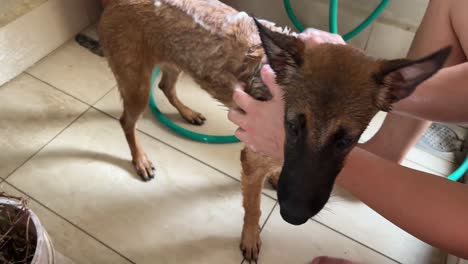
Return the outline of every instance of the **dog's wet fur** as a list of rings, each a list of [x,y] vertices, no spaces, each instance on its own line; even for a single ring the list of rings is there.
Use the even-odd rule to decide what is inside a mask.
[[[136,123],[147,106],[150,94],[150,78],[156,65],[162,68],[162,78],[159,85],[171,103],[188,122],[201,126],[206,119],[203,115],[188,107],[178,99],[175,86],[179,73],[184,72],[191,76],[199,86],[228,107],[236,107],[232,100],[233,88],[241,82],[249,94],[260,100],[269,100],[271,95],[260,79],[260,68],[268,62],[277,74],[276,80],[284,89],[286,141],[284,147],[284,163],[256,153],[246,148],[241,152],[242,172],[241,182],[245,212],[241,243],[241,249],[247,260],[257,260],[261,244],[259,235],[260,203],[261,191],[266,176],[277,188],[281,215],[285,221],[298,226],[321,211],[328,200],[336,178],[344,165],[346,158],[377,111],[390,111],[394,103],[409,96],[419,84],[437,72],[443,65],[451,49],[445,48],[419,60],[398,59],[394,60],[375,59],[348,45],[323,44],[315,46],[306,45],[297,35],[264,20],[257,20],[216,0],[110,0],[105,8],[99,25],[98,32],[103,51],[116,78],[125,109],[120,120],[131,151],[133,163],[138,174],[146,181],[154,177],[154,167],[139,142],[135,132]]]

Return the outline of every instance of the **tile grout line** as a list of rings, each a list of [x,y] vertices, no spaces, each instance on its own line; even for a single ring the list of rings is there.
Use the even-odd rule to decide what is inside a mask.
[[[107,112],[106,112],[94,106],[98,103],[98,102],[114,90],[117,86],[114,86],[101,97],[93,104],[90,104],[64,91],[41,79],[25,71],[26,74],[60,92],[75,99],[90,107],[86,111],[86,113],[89,109],[93,109],[115,120],[119,120]],[[220,170],[209,164],[199,159],[176,147],[155,137],[144,131],[137,128],[137,132],[138,131],[154,140],[155,140],[191,158],[196,161],[201,163],[206,166],[240,183],[240,180],[229,174]],[[267,193],[262,191],[262,194],[276,201],[276,199]],[[19,165],[22,166],[23,164]]]
[[[112,251],[118,255],[131,263],[136,263],[124,255],[108,245],[85,230],[78,225],[72,222],[65,217],[55,211],[32,196],[22,190],[13,184],[9,182],[5,179],[2,183],[5,183],[11,186],[11,187],[25,195],[46,209],[51,212],[58,217],[71,225],[77,229],[93,239],[99,243]]]
[[[366,248],[386,258],[395,262],[396,263],[402,264],[402,263],[391,257],[363,243],[353,238],[348,235],[329,226],[316,219],[312,218],[308,220],[310,220],[317,223],[330,230],[336,233],[341,235],[346,238]]]
[[[43,80],[25,71],[24,73],[66,95],[71,97],[88,106],[88,108],[42,147],[37,151],[5,178],[0,183],[4,183],[5,182],[11,185],[7,180],[10,176],[31,159],[44,148],[49,144],[65,130],[91,109],[95,110],[115,120],[119,120],[107,112],[105,112],[95,106],[99,101],[115,89],[116,86],[112,86],[106,93],[94,102],[94,104],[90,104],[66,92]],[[177,151],[210,168],[235,181],[240,182],[240,180],[201,160],[170,144],[148,133],[137,128],[137,131]],[[313,219],[312,220],[329,229],[379,254],[397,263],[401,263],[396,260],[354,239],[317,220]],[[99,240],[89,234],[65,218],[36,200],[35,198],[34,200],[71,224],[102,244],[114,251],[114,250]],[[262,231],[278,204],[277,199],[262,191],[263,195],[275,201],[275,204],[269,213],[261,228]],[[245,262],[245,259],[240,262]],[[418,165],[425,166],[418,163]]]
[[[263,231],[263,230],[271,216],[278,205],[278,204],[277,200],[269,213],[262,226],[261,227],[261,231]]]
[[[22,163],[4,178],[4,182],[5,181],[13,174],[33,158],[41,151],[60,135],[73,124],[91,109],[94,109],[93,106],[86,103],[66,93],[52,85],[28,73],[24,72],[25,73],[50,87],[59,91],[66,95],[70,96],[76,99],[85,104],[88,108],[86,109],[68,124],[62,129],[54,136],[41,147],[30,156]],[[98,101],[99,101],[112,91],[114,87],[113,87],[97,100]]]
[[[89,107],[73,120],[64,128],[60,131],[49,141],[35,152],[14,170],[1,180],[0,184],[7,183],[15,189],[28,196],[33,200],[57,216],[73,226],[123,258],[132,263],[136,263],[109,246],[63,216],[59,214],[33,197],[19,189],[7,180],[12,175],[34,157],[73,124],[84,115],[92,109],[97,111],[117,121],[118,119],[94,106],[96,104],[116,88],[116,86],[114,86],[107,91],[104,95],[99,98],[92,104],[87,103],[79,98],[64,91],[26,71],[23,73],[66,95],[71,97]],[[240,182],[240,180],[203,161],[202,161],[195,157],[153,136],[148,133],[137,128],[138,131],[154,140],[155,140],[177,151],[210,168],[235,181]],[[262,195],[263,195],[275,201],[275,204],[270,211],[262,227],[263,228],[276,207],[277,202],[275,198],[262,191]],[[243,263],[244,259],[240,262]]]
[[[24,194],[60,218],[101,244],[112,251],[131,263],[136,263],[131,260],[103,242],[92,235],[80,227],[31,196],[7,181],[8,178],[34,157],[74,123],[91,109],[96,110],[115,120],[119,120],[117,118],[95,107],[97,103],[115,89],[116,85],[112,86],[107,92],[92,104],[88,103],[77,97],[35,76],[26,69],[23,73],[70,97],[88,106],[88,109],[87,109],[73,120],[64,128],[60,131],[49,141],[35,152],[4,178],[1,179],[0,184],[7,183],[15,189]],[[228,177],[240,183],[240,180],[206,163],[174,146],[171,145],[153,136],[148,133],[137,128],[138,131],[147,136],[179,152]],[[310,219],[313,221],[365,247],[397,263],[402,263],[370,247],[319,221],[314,219]],[[260,230],[263,230],[278,204],[277,199],[262,191],[262,194],[275,201],[275,203],[262,226]],[[373,25],[370,29],[369,37],[366,41],[364,50],[367,50],[368,44],[374,30]],[[49,53],[49,55],[60,49],[64,45],[61,45]],[[417,164],[435,172],[437,172],[418,163]],[[241,264],[245,262],[245,257],[241,262]]]
[[[36,202],[64,220],[73,226],[105,246],[132,263],[135,263],[106,244],[96,238],[58,213],[46,206],[34,198],[7,181],[7,179],[30,160],[74,123],[91,109],[95,110],[117,121],[118,119],[96,107],[95,106],[99,101],[113,91],[116,86],[111,88],[93,104],[90,104],[66,92],[43,80],[25,71],[24,73],[52,88],[88,106],[88,108],[63,129],[42,147],[34,153],[24,162],[20,165],[7,176],[0,181],[0,183],[6,183],[10,185],[14,188],[28,196]],[[235,181],[240,182],[240,180],[197,158],[153,136],[148,133],[137,128],[138,131],[156,141],[177,151],[210,168]],[[267,218],[261,227],[264,227],[269,218],[272,214],[277,203],[276,198],[262,191],[261,194],[275,201],[275,204],[269,213]],[[243,263],[244,259],[240,262]]]
[[[207,162],[202,161],[195,157],[172,145],[166,142],[165,142],[158,138],[150,134],[145,131],[140,130],[142,129],[137,128],[136,130],[146,136],[150,137],[150,138],[159,142],[166,146],[167,146],[191,158],[218,172],[236,181],[240,182],[240,180],[224,172],[219,169],[212,166],[212,165],[205,163]],[[106,112],[93,106],[90,106],[95,110],[96,110],[105,115],[115,120],[119,120],[107,112]]]
[[[74,119],[62,129],[48,141],[36,151],[32,154],[23,162],[7,175],[4,179],[5,181],[18,170],[22,167],[33,158],[41,151],[47,146],[61,134],[67,129],[76,121],[80,118],[92,108],[89,107],[81,113]]]
[[[71,97],[76,100],[90,107],[91,107],[98,102],[107,95],[115,88],[116,88],[116,85],[114,85],[107,91],[106,91],[104,95],[97,99],[97,101],[92,104],[88,103],[77,97],[59,88],[44,80],[43,80],[36,76],[28,72],[24,72],[24,73],[33,78],[54,89],[66,95]]]
[[[37,151],[30,156],[27,160],[20,165],[7,176],[0,183],[4,183],[5,182],[13,186],[7,180],[10,176],[40,152],[44,148],[48,145],[57,137],[91,109],[95,110],[117,121],[118,119],[106,112],[95,107],[96,102],[97,103],[115,89],[116,85],[111,88],[93,104],[90,104],[56,87],[47,82],[42,80],[28,72],[24,72],[26,74],[60,92],[75,99],[88,106],[88,108],[63,129],[49,141]],[[240,180],[201,160],[170,144],[159,139],[148,133],[137,128],[139,132],[177,151],[210,168],[235,181],[240,182]],[[317,220],[313,219],[312,220],[329,229],[361,245],[395,262],[400,263],[396,260],[364,244],[328,226]],[[262,191],[263,195],[275,201],[275,204],[266,219],[261,228],[262,231],[277,206],[277,199]],[[51,210],[35,199],[34,200],[74,226],[78,227],[56,212]],[[99,240],[98,240],[80,228],[79,229],[81,230],[105,246],[111,248]],[[245,262],[243,259],[241,263]],[[418,163],[419,165],[424,166]]]
[[[229,174],[203,161],[184,151],[158,138],[138,128],[137,127],[137,131],[166,146],[167,146],[176,151],[183,154],[200,163],[233,180],[239,182],[240,182],[240,180]],[[100,109],[93,106],[91,106],[91,108],[115,120],[119,120],[110,114]],[[269,198],[274,200],[275,202],[276,200],[277,199],[273,197],[267,193],[266,193],[262,191],[262,194]]]
[[[54,89],[66,95],[71,97],[88,106],[118,121],[118,119],[102,110],[94,106],[98,103],[98,102],[114,90],[118,86],[114,85],[102,96],[98,99],[92,104],[88,103],[77,97],[68,93],[68,92],[64,91],[45,81],[37,77],[30,73],[25,71],[24,73]],[[148,133],[137,128],[138,131],[163,144],[185,155],[190,157],[195,160],[223,174],[228,177],[240,182],[237,178],[222,171],[210,165],[191,155],[180,149],[153,136]],[[408,160],[421,166],[430,171],[434,174],[439,174],[446,175],[443,172],[435,170],[417,162],[409,159]],[[267,193],[262,191],[263,194],[276,201],[276,199]],[[371,32],[369,35],[373,32],[373,27],[371,27]],[[369,40],[370,36],[369,38],[366,43],[366,48]],[[446,158],[442,160],[447,161]],[[448,161],[453,162],[454,161]]]
[[[40,62],[44,60],[49,56],[61,49],[63,48],[69,43],[75,40],[76,34],[73,35],[73,36],[67,39],[61,44],[55,48],[53,49],[44,56],[37,61],[32,65],[23,71],[23,73],[29,73],[28,71],[35,66],[37,66]],[[88,25],[81,29],[80,32],[84,30],[91,25]]]
[[[372,24],[369,30],[369,34],[368,39],[367,37],[364,47],[364,49],[362,50],[367,51],[368,46],[372,35],[374,31],[374,24]]]

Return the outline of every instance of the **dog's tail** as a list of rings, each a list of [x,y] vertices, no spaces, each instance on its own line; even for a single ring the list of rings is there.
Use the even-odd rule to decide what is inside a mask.
[[[88,36],[80,33],[81,34],[76,35],[75,40],[78,44],[86,48],[96,55],[103,57],[104,55],[102,48],[99,42]]]

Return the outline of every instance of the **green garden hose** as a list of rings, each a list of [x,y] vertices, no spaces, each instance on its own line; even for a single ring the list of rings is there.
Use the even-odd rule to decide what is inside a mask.
[[[369,16],[361,23],[355,28],[342,36],[345,41],[352,39],[361,32],[373,22],[384,10],[390,2],[390,0],[382,0],[381,2]],[[330,0],[329,7],[329,31],[332,33],[338,34],[338,0]],[[305,28],[296,16],[293,10],[291,5],[290,0],[284,0],[284,6],[288,16],[293,24],[298,30],[302,32]]]
[[[449,180],[456,181],[460,180],[468,170],[468,154],[465,160],[459,168],[454,171],[454,172],[447,177]]]
[[[227,136],[207,135],[194,132],[181,127],[174,123],[163,114],[158,108],[154,99],[153,94],[150,98],[150,109],[154,116],[165,126],[176,133],[190,139],[201,142],[218,144],[233,143],[240,142],[234,135]],[[342,37],[346,40],[349,40],[357,35],[364,29],[373,22],[384,9],[391,0],[382,0],[379,6],[360,24],[353,30]],[[330,0],[330,15],[329,19],[330,25],[330,32],[334,33],[338,33],[338,0]],[[284,6],[289,17],[295,26],[300,32],[304,31],[304,27],[295,15],[289,0],[284,0]],[[157,77],[160,72],[160,68],[156,68],[152,76],[151,87],[155,87],[155,82]]]
[[[207,143],[222,144],[240,142],[235,136],[227,136],[207,135],[194,132],[186,129],[174,123],[169,119],[159,110],[157,106],[153,94],[150,97],[150,109],[153,115],[163,124],[170,129],[178,134],[196,141]],[[160,72],[160,68],[158,66],[153,73],[151,83],[151,87],[154,88],[156,80]]]
[[[336,34],[338,34],[338,0],[330,0],[329,3],[329,32]],[[289,6],[290,2],[289,0],[285,0],[285,3],[286,1]]]

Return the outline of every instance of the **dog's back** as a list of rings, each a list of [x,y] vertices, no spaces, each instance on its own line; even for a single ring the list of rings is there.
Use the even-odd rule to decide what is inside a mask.
[[[118,65],[112,65],[120,63],[126,65],[134,60],[145,61],[145,67],[152,67],[163,64],[171,64],[190,75],[206,90],[213,96],[225,104],[230,104],[232,92],[229,88],[239,81],[247,82],[261,58],[262,52],[259,38],[252,20],[247,14],[240,12],[216,0],[162,0],[158,1],[148,0],[113,0],[108,3],[102,16],[99,28],[100,41],[113,69],[119,75]],[[259,56],[246,56],[251,53]],[[251,49],[256,46],[258,50]]]

